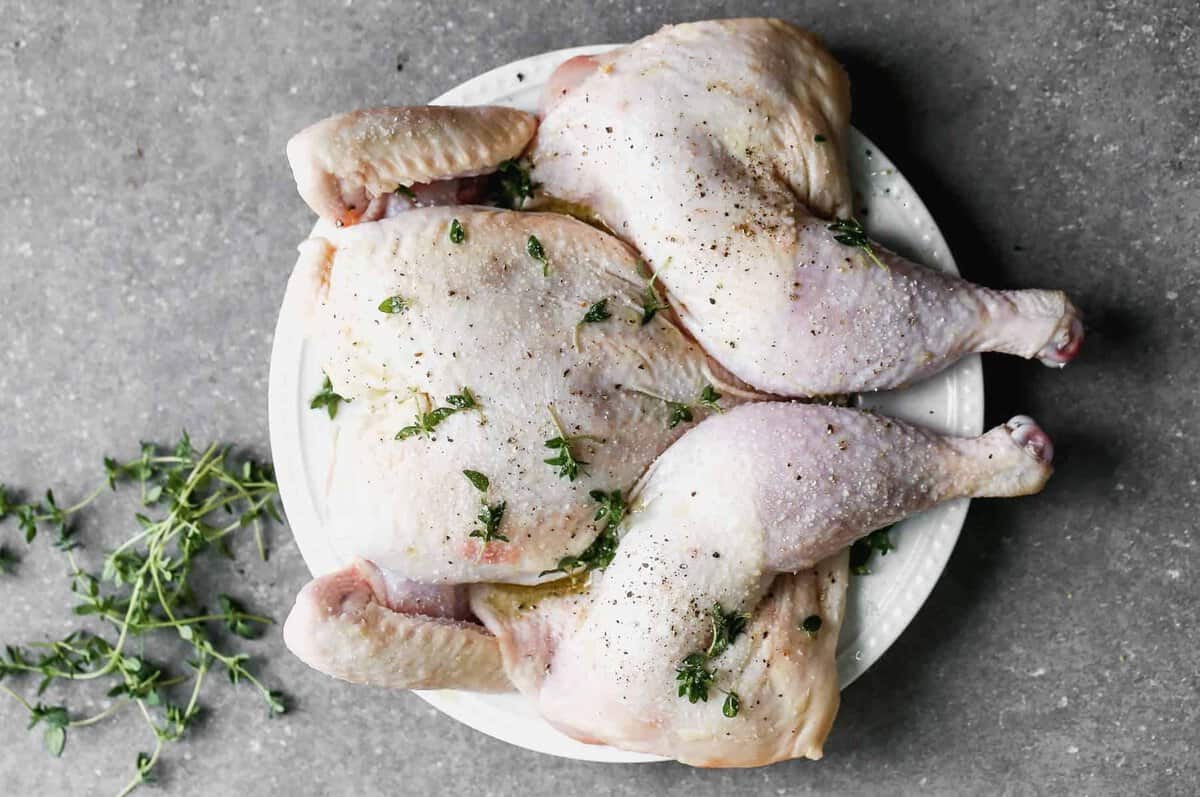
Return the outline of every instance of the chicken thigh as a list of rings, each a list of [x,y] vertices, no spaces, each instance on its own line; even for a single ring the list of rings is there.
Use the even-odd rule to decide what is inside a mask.
[[[852,208],[844,158],[849,118],[849,86],[844,72],[814,36],[780,20],[742,19],[675,25],[618,50],[566,62],[550,87],[532,151],[533,175],[547,195],[590,210],[657,269],[684,326],[712,357],[749,384],[776,394],[802,396],[895,388],[932,375],[968,352],[999,351],[1060,366],[1075,356],[1083,336],[1077,311],[1059,291],[992,291],[918,266],[868,240],[853,221],[832,230],[825,218],[850,216]]]

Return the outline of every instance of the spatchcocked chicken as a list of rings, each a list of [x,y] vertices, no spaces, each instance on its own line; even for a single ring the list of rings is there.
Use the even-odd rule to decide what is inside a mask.
[[[542,119],[508,108],[378,108],[326,119],[295,136],[287,148],[301,195],[323,220],[305,243],[289,289],[308,305],[308,332],[335,391],[354,403],[340,423],[328,485],[328,538],[347,566],[304,587],[285,626],[285,641],[310,666],[348,681],[393,687],[520,691],[553,726],[578,739],[664,755],[701,766],[751,766],[820,753],[840,699],[834,656],[848,582],[845,549],[855,538],[949,499],[1036,493],[1050,475],[1051,441],[1023,416],[974,439],[944,437],[880,415],[796,400],[896,387],[935,373],[969,351],[1002,351],[1064,365],[1083,339],[1078,314],[1063,294],[1051,291],[992,291],[915,265],[871,242],[853,219],[844,157],[850,104],[846,76],[811,35],[778,20],[732,20],[676,26],[600,57],[568,60],[550,82]],[[514,160],[524,153],[533,164],[532,177]]]

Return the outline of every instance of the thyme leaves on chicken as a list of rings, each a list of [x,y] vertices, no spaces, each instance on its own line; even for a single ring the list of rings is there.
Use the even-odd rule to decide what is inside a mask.
[[[486,493],[490,486],[490,481],[486,475],[474,470],[467,469],[462,471],[463,474],[474,487],[481,492]]]
[[[463,243],[466,237],[465,229],[459,220],[455,217],[450,223],[448,235],[450,242],[457,245]]]
[[[866,575],[871,573],[868,565],[874,553],[878,552],[883,557],[890,551],[896,549],[890,537],[891,526],[881,529],[876,530],[854,542],[851,547],[849,558],[849,566],[852,573],[856,575]]]
[[[238,599],[222,594],[208,596],[190,577],[205,560],[202,554],[215,548],[232,557],[229,541],[240,531],[252,528],[263,559],[262,522],[268,518],[282,523],[276,504],[277,489],[271,466],[232,456],[229,449],[212,445],[199,452],[185,434],[172,449],[144,444],[138,457],[123,463],[107,457],[104,461],[105,478],[96,489],[75,505],[60,508],[50,492],[37,504],[17,501],[0,485],[0,520],[11,513],[21,524],[33,524],[25,533],[31,541],[39,528],[56,533],[55,545],[67,556],[75,615],[103,622],[103,628],[80,628],[53,642],[6,646],[0,660],[0,679],[38,675],[37,697],[53,684],[95,680],[108,685],[109,706],[92,716],[78,717],[66,706],[34,702],[6,683],[0,689],[21,704],[29,714],[31,729],[42,727],[44,745],[54,757],[62,754],[73,731],[95,723],[134,704],[155,736],[152,753],[138,752],[133,777],[121,792],[123,796],[150,779],[166,744],[182,738],[200,711],[199,701],[208,673],[222,669],[233,683],[247,682],[258,692],[270,715],[285,713],[284,695],[264,685],[252,672],[247,654],[234,650],[219,634],[222,627],[233,636],[250,639],[259,636],[272,619],[250,613]],[[108,488],[115,491],[123,484],[138,485],[135,533],[105,556],[99,572],[84,569],[70,523]],[[173,674],[141,653],[147,641],[161,642],[177,639],[191,650],[186,673]]]
[[[676,669],[677,691],[677,696],[686,698],[691,704],[700,701],[707,702],[709,690],[715,679],[715,673],[707,666],[708,660],[703,653],[697,652],[687,655]]]
[[[549,277],[549,272],[550,264],[544,248],[541,242],[535,235],[531,234],[527,239],[526,248],[527,254],[534,260],[542,264],[543,277]]]
[[[544,444],[546,448],[557,452],[553,457],[545,459],[544,462],[558,469],[558,476],[572,482],[576,480],[580,473],[587,474],[583,467],[590,463],[577,458],[572,448],[579,443],[587,441],[598,443],[606,442],[601,438],[586,434],[576,435],[568,435],[565,430],[553,405],[548,405],[547,410],[555,429],[558,434],[554,437],[546,440]]]
[[[469,388],[463,387],[460,393],[447,396],[446,401],[447,406],[436,407],[423,411],[418,411],[414,419],[414,423],[404,427],[397,432],[394,439],[399,440],[405,440],[417,436],[429,438],[441,423],[455,413],[470,410],[477,410],[479,406],[476,398]]]
[[[538,185],[532,181],[529,167],[516,159],[509,159],[500,163],[492,180],[491,199],[497,206],[519,211]]]
[[[663,402],[668,410],[668,428],[673,429],[681,423],[694,421],[695,417],[694,410],[698,408],[703,408],[713,412],[720,413],[725,412],[719,403],[722,396],[711,384],[704,384],[695,399],[687,402],[672,400],[648,391],[638,390],[634,391]]]
[[[556,572],[561,572],[573,578],[593,570],[603,570],[612,562],[619,544],[618,527],[627,513],[628,507],[619,489],[607,492],[601,490],[591,490],[588,496],[599,504],[594,516],[595,522],[603,522],[600,532],[590,545],[581,554],[561,558],[556,568],[541,572],[541,577]]]
[[[329,377],[325,375],[322,386],[319,392],[313,396],[310,402],[310,409],[317,409],[324,408],[331,420],[335,418],[341,403],[350,403],[350,400],[345,398],[334,391]],[[1,518],[4,513],[0,513]]]
[[[800,629],[804,631],[810,638],[815,638],[820,630],[823,623],[822,618],[818,615],[814,614],[806,617],[800,624]]]
[[[610,319],[611,315],[607,307],[608,302],[608,298],[603,298],[590,306],[579,323],[598,323]]]
[[[590,324],[599,323],[607,320],[612,317],[611,313],[608,309],[608,298],[606,297],[592,304],[576,324],[573,331],[574,346],[577,352],[581,350],[580,339],[580,329],[585,324]]]
[[[398,295],[394,295],[384,299],[377,308],[380,312],[391,315],[405,313],[411,306],[411,301],[402,296]]]
[[[492,541],[508,542],[509,538],[498,530],[502,521],[506,507],[506,501],[491,505],[484,503],[477,517],[477,521],[480,525],[471,531],[468,536],[481,539],[484,545]]]
[[[656,280],[661,269],[657,269],[651,275],[645,286],[641,303],[642,311],[641,325],[646,326],[660,310],[666,310],[668,306],[660,297],[654,286]],[[667,258],[662,268],[669,266],[671,259]]]
[[[480,539],[485,547],[491,541],[509,542],[509,538],[499,531],[506,507],[505,500],[495,504],[487,503],[487,494],[490,488],[490,481],[487,476],[478,471],[472,470],[463,470],[463,474],[477,491],[481,493],[481,509],[476,519],[479,525],[470,532],[468,536]]]
[[[860,222],[853,218],[847,219],[838,219],[828,225],[827,229],[836,233],[833,239],[842,244],[860,249],[878,266],[886,270],[887,266],[878,258],[866,233]]]
[[[462,411],[478,409],[479,406],[476,398],[469,388],[463,387],[459,394],[452,394],[447,397],[446,401],[448,405],[457,411]]]
[[[715,603],[709,611],[712,638],[709,646],[705,653],[706,657],[711,660],[721,655],[744,631],[749,620],[749,614],[742,612],[724,612],[719,603]]]
[[[707,702],[710,688],[714,685],[716,674],[709,666],[712,661],[724,653],[745,630],[749,620],[749,614],[736,611],[726,612],[717,601],[709,610],[711,639],[707,650],[689,653],[676,668],[677,696],[685,698],[693,704],[699,701]],[[740,698],[734,691],[726,691],[727,696],[721,712],[730,719],[738,715],[741,703]]]
[[[395,194],[402,196],[414,202],[416,201],[416,196],[411,187],[400,183],[394,191]]]

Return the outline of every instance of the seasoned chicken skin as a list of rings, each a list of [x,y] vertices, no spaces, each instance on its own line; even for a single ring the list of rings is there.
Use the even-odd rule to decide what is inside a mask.
[[[779,20],[743,19],[673,25],[626,47],[562,66],[567,76],[552,82],[531,154],[535,178],[547,195],[590,210],[657,268],[684,325],[710,355],[745,382],[775,394],[805,396],[895,388],[934,374],[970,351],[1000,351],[1061,366],[1076,354],[1084,333],[1077,312],[1063,293],[1055,291],[991,291],[911,263],[871,242],[872,253],[835,240],[847,233],[829,229],[828,217],[852,214],[844,154],[849,116],[848,85],[843,71],[811,34]]]
[[[306,307],[310,336],[335,391],[352,401],[340,422],[326,486],[330,543],[347,564],[303,588],[284,628],[287,645],[310,666],[348,681],[393,687],[520,691],[552,725],[580,740],[664,755],[698,766],[755,766],[796,757],[819,758],[840,701],[835,656],[848,583],[846,546],[857,537],[953,498],[1037,493],[1051,473],[1052,444],[1035,422],[1021,415],[975,439],[944,436],[874,414],[782,399],[896,387],[935,373],[969,351],[1002,351],[1061,366],[1077,353],[1083,335],[1078,313],[1060,291],[992,291],[914,264],[872,242],[854,221],[845,163],[850,98],[845,74],[812,35],[777,20],[729,20],[674,26],[614,52],[565,62],[551,81],[531,154],[544,208],[566,208],[613,233],[555,213],[518,213],[471,205],[486,195],[480,178],[526,149],[537,120],[511,109],[381,108],[331,118],[300,133],[287,148],[301,194],[323,220],[305,243],[288,291]]]
[[[733,406],[754,394],[740,389],[680,330],[668,311],[645,317],[646,281],[635,254],[621,242],[569,217],[469,207],[415,209],[382,221],[327,231],[326,237],[306,240],[292,287],[309,305],[311,339],[336,392],[352,400],[337,438],[328,487],[329,538],[344,558],[362,557],[405,578],[426,583],[489,581],[531,582],[588,546],[595,535],[591,490],[628,490],[657,456],[690,425],[686,419],[672,424],[672,407],[695,404],[707,386],[720,394],[714,408],[689,409],[690,418]],[[566,435],[579,469],[572,480],[544,461],[557,455],[545,442]],[[482,507],[505,507],[492,542],[475,535]],[[420,419],[469,395],[477,407],[451,412],[426,430]],[[467,469],[486,476],[490,485],[482,491],[463,475]],[[531,235],[545,253],[545,264],[527,253]],[[584,318],[599,301],[605,310],[588,323]],[[449,231],[456,220],[464,236],[456,244]]]
[[[853,538],[958,496],[1022,496],[1040,490],[1050,474],[1050,440],[1030,419],[1019,417],[975,439],[946,437],[897,421],[853,410],[785,403],[745,405],[697,425],[660,456],[629,500],[615,557],[605,570],[536,586],[477,584],[469,588],[471,612],[488,628],[446,621],[461,612],[460,595],[448,587],[442,601],[391,598],[378,586],[364,599],[363,581],[381,577],[361,563],[306,586],[287,622],[286,637],[293,650],[312,666],[340,677],[394,686],[486,688],[516,686],[554,726],[581,740],[656,753],[701,766],[755,766],[798,756],[818,757],[839,704],[835,652],[847,581],[845,547]],[[690,654],[711,649],[715,606],[722,613],[747,615],[745,630],[703,664],[713,677],[704,699],[693,703],[677,695],[678,671]],[[731,718],[721,708],[728,692],[737,694],[738,709]]]

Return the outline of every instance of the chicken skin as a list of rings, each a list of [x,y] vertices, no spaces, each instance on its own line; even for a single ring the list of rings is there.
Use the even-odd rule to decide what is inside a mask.
[[[869,412],[803,402],[811,398],[894,388],[933,375],[969,352],[996,351],[1063,365],[1077,354],[1083,335],[1079,314],[1061,291],[994,291],[910,262],[869,239],[855,219],[846,163],[850,84],[815,36],[778,20],[745,19],[672,26],[624,48],[563,63],[549,84],[541,118],[508,108],[384,107],[330,117],[293,137],[287,151],[301,196],[321,218],[293,273],[288,297],[306,308],[307,332],[334,391],[351,402],[338,422],[325,495],[328,540],[346,565],[304,586],[283,630],[288,647],[311,667],[347,681],[395,688],[518,691],[555,727],[578,740],[668,756],[695,766],[755,766],[798,757],[819,758],[840,702],[835,656],[849,582],[846,547],[858,537],[951,499],[1035,494],[1050,476],[1053,446],[1037,424],[1022,415],[976,438],[948,437]],[[486,206],[501,183],[519,210]],[[531,177],[514,160],[525,153]]]
[[[744,19],[673,25],[626,47],[564,64],[565,76],[551,82],[542,119],[531,152],[533,175],[545,194],[591,211],[657,269],[684,326],[710,355],[741,379],[762,390],[792,397],[896,388],[934,374],[969,352],[998,351],[1061,366],[1077,353],[1083,334],[1078,312],[1059,291],[993,291],[916,265],[868,240],[855,228],[830,229],[830,217],[849,217],[852,209],[844,152],[849,120],[849,86],[844,72],[813,35],[780,20]]]
[[[977,438],[944,437],[902,422],[855,410],[791,403],[756,403],[711,417],[692,429],[660,456],[634,491],[618,524],[620,544],[606,569],[537,586],[483,584],[443,588],[458,601],[469,594],[470,609],[488,631],[387,595],[386,587],[375,587],[364,610],[362,581],[382,577],[361,563],[316,580],[302,592],[284,630],[288,645],[310,665],[342,678],[400,686],[502,689],[506,684],[493,666],[500,660],[506,680],[528,697],[554,726],[580,740],[665,755],[700,766],[754,766],[794,757],[818,757],[839,705],[835,653],[847,586],[846,545],[868,532],[953,498],[1024,495],[1039,491],[1050,475],[1051,441],[1034,422],[1021,416]],[[699,678],[707,683],[696,702],[679,696],[680,675],[696,652],[705,652]],[[370,651],[368,678],[345,663],[345,638]],[[741,627],[713,654],[717,617],[740,617]],[[716,705],[735,694],[736,711]]]

